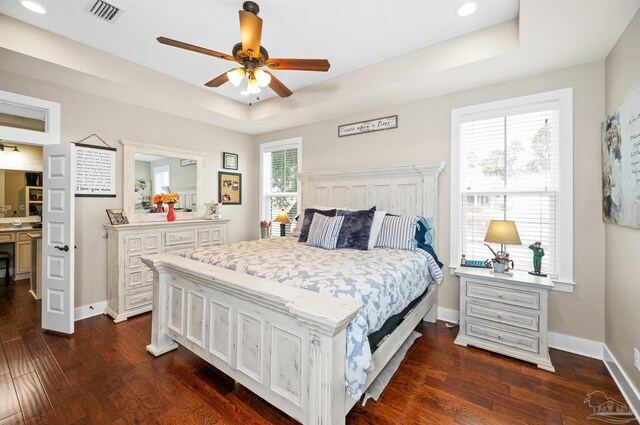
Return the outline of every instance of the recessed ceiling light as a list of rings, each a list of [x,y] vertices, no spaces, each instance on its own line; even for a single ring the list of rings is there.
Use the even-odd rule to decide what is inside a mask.
[[[39,14],[46,14],[49,12],[48,11],[45,7],[38,3],[30,0],[19,0],[19,3],[24,7],[30,11]]]
[[[476,2],[468,2],[463,4],[457,9],[456,14],[461,17],[466,17],[471,15],[477,11],[478,5]]]

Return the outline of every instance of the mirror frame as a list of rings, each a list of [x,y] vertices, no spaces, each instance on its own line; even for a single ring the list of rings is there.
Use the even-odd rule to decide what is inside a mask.
[[[200,219],[204,217],[204,174],[204,163],[206,154],[194,151],[126,140],[119,141],[123,146],[123,207],[131,222],[153,222],[166,221],[166,213],[150,213],[140,214],[135,212],[134,190],[133,192],[135,181],[135,154],[150,154],[183,159],[189,159],[196,160],[196,173],[197,177],[196,188],[198,196],[198,211],[192,212],[182,212],[176,211],[177,220],[187,220]]]

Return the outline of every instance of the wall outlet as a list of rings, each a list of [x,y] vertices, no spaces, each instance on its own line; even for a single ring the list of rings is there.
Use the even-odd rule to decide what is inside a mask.
[[[636,369],[640,370],[640,350],[639,352],[638,348],[634,348],[634,365],[636,368]]]

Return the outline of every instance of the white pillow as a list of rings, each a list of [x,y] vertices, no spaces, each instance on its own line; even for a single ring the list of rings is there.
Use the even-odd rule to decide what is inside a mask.
[[[371,226],[370,235],[368,243],[368,250],[372,250],[375,246],[379,235],[382,228],[383,220],[387,213],[386,211],[375,211],[373,221]]]
[[[397,249],[415,251],[417,247],[417,242],[415,236],[418,221],[420,217],[416,216],[396,216],[386,215],[383,221],[382,227],[375,247]]]
[[[344,216],[338,216],[328,217],[321,214],[315,213],[309,229],[309,232],[306,244],[312,246],[332,250],[336,248],[338,237],[344,220]]]

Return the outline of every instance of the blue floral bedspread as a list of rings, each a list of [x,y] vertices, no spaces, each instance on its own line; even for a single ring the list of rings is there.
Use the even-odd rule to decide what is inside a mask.
[[[402,311],[409,303],[420,295],[431,281],[442,282],[442,272],[431,255],[422,250],[412,251],[375,248],[369,251],[348,249],[328,250],[307,246],[291,236],[243,242],[216,247],[191,250],[182,255],[189,258],[284,284],[336,297],[354,300],[363,306],[347,328],[347,350],[346,385],[348,394],[357,400],[363,392],[367,373],[373,371],[372,355],[367,336],[379,329],[388,318]]]

